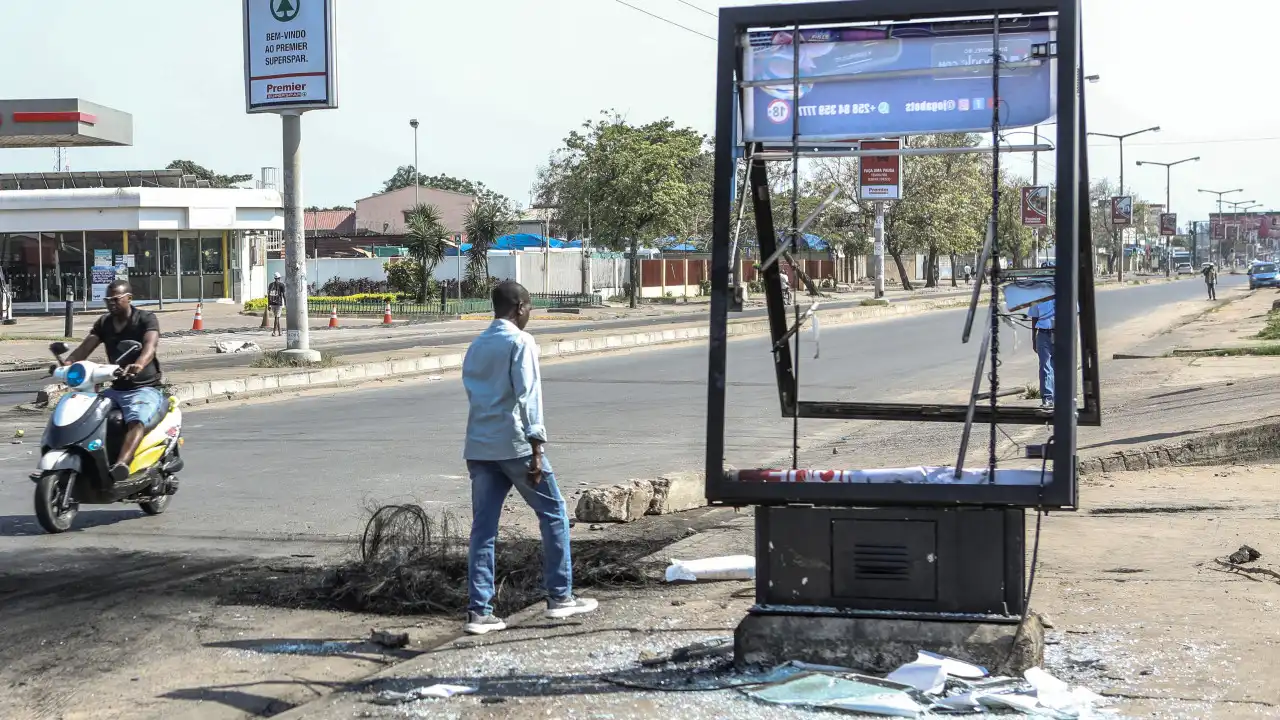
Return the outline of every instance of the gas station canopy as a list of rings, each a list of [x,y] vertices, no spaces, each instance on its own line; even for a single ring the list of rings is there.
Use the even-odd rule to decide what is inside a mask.
[[[132,118],[130,114],[78,99],[30,99],[0,100],[0,148],[83,147],[106,146],[131,146],[133,138]]]

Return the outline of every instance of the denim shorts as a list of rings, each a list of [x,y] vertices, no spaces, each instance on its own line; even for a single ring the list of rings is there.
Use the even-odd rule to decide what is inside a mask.
[[[159,389],[152,387],[143,387],[132,390],[122,391],[111,389],[103,390],[102,395],[113,401],[121,410],[124,422],[128,425],[136,422],[147,426],[159,420],[165,410],[166,400],[164,395]]]

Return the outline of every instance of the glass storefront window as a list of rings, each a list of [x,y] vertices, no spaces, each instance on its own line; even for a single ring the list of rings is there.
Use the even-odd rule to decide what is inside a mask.
[[[84,301],[86,297],[86,259],[82,234],[78,232],[43,233],[42,251],[44,259],[44,284],[49,301],[53,302],[64,301],[68,296],[77,301]]]
[[[41,283],[39,237],[34,232],[25,234],[10,234],[0,235],[0,263],[3,267],[5,277],[11,285],[14,295],[13,302],[42,302]]]
[[[156,232],[145,232],[131,231],[129,235],[128,254],[134,257],[134,267],[129,269],[129,279],[134,291],[134,299],[142,301],[157,301],[160,297],[160,242]]]

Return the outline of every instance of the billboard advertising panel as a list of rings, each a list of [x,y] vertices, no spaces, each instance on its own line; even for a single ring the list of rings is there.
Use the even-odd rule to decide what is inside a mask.
[[[247,112],[273,112],[337,108],[334,41],[335,0],[244,0],[244,35]]]
[[[1050,191],[1048,186],[1029,186],[1021,188],[1021,217],[1023,225],[1029,227],[1046,227],[1049,222]]]
[[[1162,213],[1159,220],[1160,228],[1160,235],[1171,236],[1177,235],[1177,219],[1175,213]]]
[[[1127,226],[1132,225],[1133,217],[1133,205],[1131,196],[1115,196],[1111,198],[1111,221],[1113,225],[1120,226]]]
[[[801,30],[799,120],[801,138],[807,142],[949,132],[989,131],[992,118],[992,22],[976,21],[833,29]],[[790,31],[750,32],[744,56],[744,124],[742,141],[790,141],[797,106],[792,83],[796,47]],[[1001,74],[1001,123],[1007,127],[1029,126],[1052,121],[1056,98],[1055,70],[1050,61],[1032,58],[1033,46],[1056,38],[1053,18],[1024,18],[1000,21],[1000,50],[1007,67]],[[804,78],[833,77],[832,81],[804,83]]]
[[[901,200],[902,160],[900,154],[890,156],[861,156],[859,162],[860,184],[860,198],[864,200]],[[861,150],[896,150],[901,148],[901,140],[895,139],[879,141],[864,141],[860,143]]]
[[[1224,228],[1227,224],[1239,224],[1245,237],[1255,237],[1259,239],[1271,239],[1280,238],[1280,213],[1264,213],[1210,213],[1210,228],[1213,239],[1220,240],[1225,239]]]

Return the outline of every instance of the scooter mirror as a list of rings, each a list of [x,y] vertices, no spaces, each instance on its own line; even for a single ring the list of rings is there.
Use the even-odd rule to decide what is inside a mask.
[[[118,345],[121,351],[115,361],[117,365],[121,365],[137,356],[140,352],[142,348],[141,343],[133,340],[123,340]]]
[[[59,356],[65,353],[70,349],[67,343],[60,341],[50,344],[50,350],[55,356]]]

